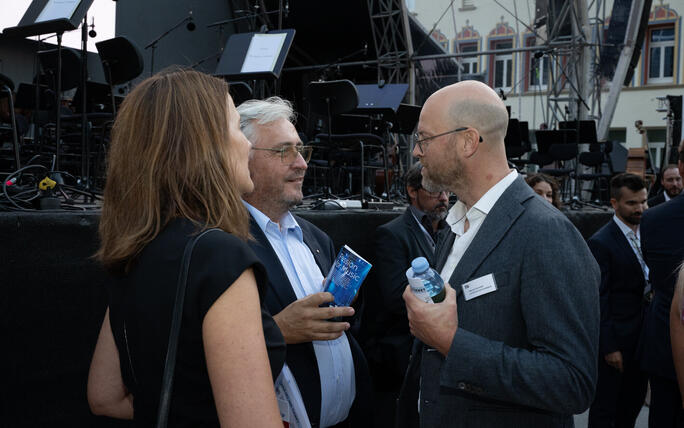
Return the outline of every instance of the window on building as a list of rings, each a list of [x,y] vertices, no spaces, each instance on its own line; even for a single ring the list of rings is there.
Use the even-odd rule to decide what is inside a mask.
[[[431,33],[432,38],[443,48],[445,52],[449,52],[449,40],[438,28]]]
[[[654,28],[649,31],[648,62],[648,83],[673,83],[675,33],[674,26],[663,27]]]
[[[468,56],[461,57],[461,63],[463,67],[462,73],[467,74],[474,74],[478,73],[478,59],[476,55]],[[477,52],[477,43],[471,43],[469,44],[459,44],[459,48],[462,53],[473,52]]]
[[[474,0],[462,0],[461,5],[461,6],[458,11],[467,11],[474,10],[477,8],[474,4]]]
[[[512,53],[495,55],[494,60],[494,74],[493,85],[495,89],[509,90],[512,88],[513,72],[513,57]],[[494,49],[498,50],[509,49],[513,48],[512,41],[495,42]]]
[[[535,55],[530,55],[530,69],[529,84],[530,90],[543,89],[547,89],[550,75],[550,63],[551,59],[546,55],[535,59]]]
[[[659,127],[655,127],[651,128],[647,128],[648,144],[648,150],[649,156],[652,166],[659,170],[663,162],[667,137],[667,132],[665,128]]]

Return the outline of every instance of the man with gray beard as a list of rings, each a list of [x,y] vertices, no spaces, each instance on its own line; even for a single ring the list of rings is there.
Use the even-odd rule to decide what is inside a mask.
[[[413,154],[422,162],[423,186],[432,191],[447,189],[459,198],[447,215],[448,233],[437,245],[435,267],[445,281],[446,296],[441,303],[427,303],[415,296],[408,286],[403,293],[411,332],[417,339],[397,407],[397,427],[481,428],[571,427],[574,415],[589,407],[594,392],[598,359],[599,317],[598,292],[600,280],[599,267],[579,232],[562,213],[536,195],[515,170],[508,168],[504,145],[508,116],[505,105],[491,88],[477,81],[464,81],[440,89],[429,97],[421,110]]]
[[[370,281],[366,294],[369,298],[364,309],[364,317],[366,321],[362,325],[367,334],[366,351],[374,383],[376,407],[376,426],[393,426],[395,403],[408,362],[413,338],[410,334],[405,304],[401,296],[408,282],[405,273],[412,260],[418,257],[424,257],[432,264],[435,248],[439,233],[448,226],[444,220],[448,209],[448,196],[446,191],[430,192],[422,187],[421,165],[418,161],[409,169],[404,178],[410,205],[402,215],[376,229],[374,242],[375,256],[373,260],[374,267],[372,273],[376,281]]]

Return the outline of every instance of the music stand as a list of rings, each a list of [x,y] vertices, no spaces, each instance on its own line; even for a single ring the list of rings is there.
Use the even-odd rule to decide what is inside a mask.
[[[86,84],[86,91],[88,95],[85,109],[83,109],[82,93],[82,89],[79,85],[74,95],[74,99],[72,103],[72,107],[75,112],[96,113],[109,113],[110,115],[116,111],[112,109],[118,98],[119,104],[123,98],[119,97],[113,96],[111,92],[110,85],[98,82],[88,81]]]
[[[543,154],[548,154],[550,146],[553,144],[563,144],[576,143],[576,133],[575,129],[567,129],[563,130],[536,130],[535,133],[538,153]]]
[[[83,19],[94,0],[33,0],[31,4],[20,21],[18,26],[5,28],[2,34],[18,37],[25,37],[53,33],[57,33],[57,86],[56,90],[58,101],[55,106],[56,112],[56,125],[55,130],[56,142],[55,170],[60,170],[60,149],[61,127],[60,111],[61,97],[61,68],[62,34],[66,31],[76,30]]]
[[[528,150],[530,149],[531,144],[529,136],[529,123],[526,121],[519,121],[519,126],[521,138],[522,141]]]
[[[351,81],[344,79],[345,80],[325,81],[316,81],[310,82],[307,88],[308,94],[308,99],[311,110],[319,114],[327,114],[329,119],[331,115],[349,112],[357,107],[359,98],[357,88]]]
[[[509,119],[508,123],[507,130],[504,140],[505,147],[507,158],[515,158],[521,156],[524,152],[524,147],[522,142],[519,121],[518,119]]]
[[[355,112],[374,114],[374,113],[391,114],[396,113],[408,89],[408,84],[386,84],[381,86],[376,84],[359,84],[355,86],[357,87],[359,101]]]
[[[563,121],[559,122],[559,130],[570,130],[579,131],[578,136],[578,144],[597,144],[597,139],[596,122],[592,120],[582,120],[580,121]]]
[[[214,74],[229,80],[278,79],[282,71],[283,65],[290,49],[295,33],[295,29],[272,30],[265,33],[244,33],[234,34],[229,37]]]
[[[576,132],[576,142],[579,144],[589,144],[590,152],[592,147],[598,146],[596,126],[596,122],[593,120],[578,120],[574,121],[563,121],[559,122],[559,129],[564,130],[571,130]],[[587,155],[581,153],[578,158],[576,176],[579,180],[579,175],[586,176],[585,174],[580,174],[580,165],[585,165],[578,160],[585,160],[589,156],[589,158],[597,156],[595,155]],[[580,200],[581,191],[579,182],[577,182],[575,186],[575,194],[573,197],[573,202],[583,204]]]
[[[97,50],[105,73],[105,78],[108,84],[111,98],[112,113],[116,114],[116,104],[114,96],[114,86],[128,82],[142,74],[144,67],[144,61],[140,50],[137,45],[124,36],[119,36],[114,38],[102,41],[95,44]]]
[[[17,26],[5,28],[3,34],[9,36],[24,37],[55,33],[60,34],[64,32],[77,29],[92,3],[94,0],[73,0],[69,1],[47,0],[33,0]]]
[[[79,76],[81,57],[77,51],[69,48],[59,50],[53,49],[38,52],[38,58],[44,72],[49,75],[54,76],[61,73],[60,84],[61,91],[67,91],[79,86]],[[47,81],[51,85],[54,83],[53,89],[57,88],[57,81]],[[60,56],[58,59],[58,52],[60,52]]]

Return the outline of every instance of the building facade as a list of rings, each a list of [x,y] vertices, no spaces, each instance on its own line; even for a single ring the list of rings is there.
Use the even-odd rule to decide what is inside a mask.
[[[414,0],[407,4],[410,12],[428,29],[434,29],[432,35],[447,52],[458,53],[493,51],[528,47],[532,50],[520,52],[504,51],[500,54],[461,56],[461,73],[478,77],[506,97],[505,103],[511,108],[511,117],[529,122],[530,129],[539,129],[542,124],[552,122],[547,106],[549,85],[553,84],[553,77],[564,79],[558,68],[568,69],[567,56],[546,54],[534,49],[537,37],[533,31],[535,18],[535,1],[497,0],[453,0],[453,7],[449,7],[451,0]],[[653,0],[639,58],[628,86],[623,86],[610,128],[609,139],[622,142],[629,148],[640,146],[643,140],[634,125],[637,120],[642,120],[650,142],[664,142],[666,135],[665,113],[656,110],[663,105],[657,98],[669,95],[684,95],[684,86],[681,29],[681,15],[684,11],[684,0]],[[603,31],[603,44],[607,38],[613,1],[592,1],[588,16],[592,31]],[[604,78],[600,105],[605,105],[610,83]],[[599,118],[598,104],[591,117]]]

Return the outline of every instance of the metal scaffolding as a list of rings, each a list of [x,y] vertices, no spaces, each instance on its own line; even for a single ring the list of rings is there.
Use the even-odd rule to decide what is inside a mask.
[[[486,49],[473,52],[463,52],[435,55],[410,57],[412,62],[430,59],[460,58],[466,56],[487,56],[511,53],[529,52],[539,59],[546,57],[552,66],[549,67],[549,81],[544,90],[540,86],[538,91],[544,99],[544,117],[548,128],[554,128],[559,121],[593,119],[602,122],[602,118],[611,119],[624,77],[621,70],[625,69],[629,62],[637,31],[627,31],[621,57],[627,58],[620,61],[611,85],[611,95],[602,109],[601,102],[601,94],[606,81],[599,71],[601,52],[605,44],[604,40],[606,0],[592,0],[589,6],[586,0],[576,0],[563,2],[549,1],[545,22],[537,22],[534,29],[518,17],[516,12],[508,10],[505,6],[496,1],[505,11],[511,14],[516,21],[535,34],[535,45],[509,49],[492,50]],[[637,22],[643,10],[643,0],[634,1],[630,14],[630,22]],[[589,17],[590,7],[594,15]],[[543,61],[537,61],[537,68]],[[536,71],[544,73],[545,69]]]
[[[382,82],[389,83],[409,83],[409,101],[413,103],[415,75],[414,64],[410,59],[413,54],[413,49],[406,6],[404,0],[367,0],[370,22],[376,50],[377,58],[378,83]]]

